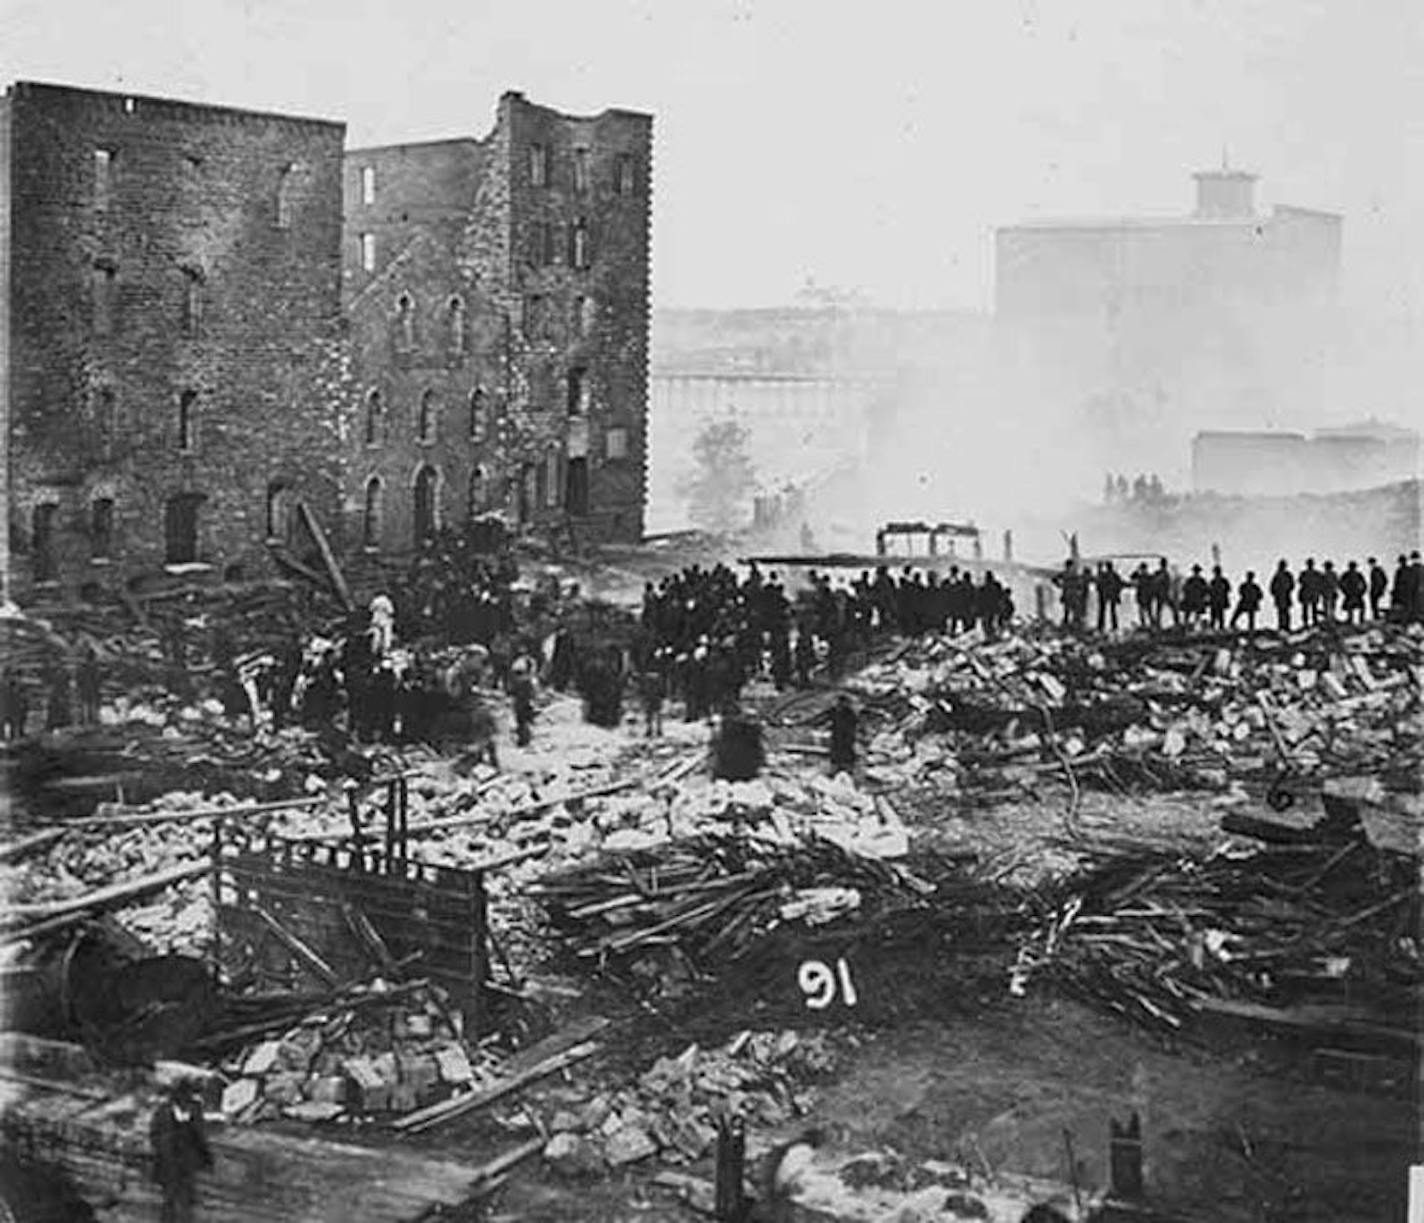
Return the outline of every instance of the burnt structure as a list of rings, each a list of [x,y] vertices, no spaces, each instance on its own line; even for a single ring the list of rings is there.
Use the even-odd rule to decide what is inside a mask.
[[[489,137],[344,152],[344,124],[41,84],[16,83],[0,101],[0,466],[9,529],[0,537],[2,593],[23,600],[130,585],[159,570],[257,577],[285,555],[320,565],[318,532],[341,554],[406,554],[437,529],[493,511],[522,526],[569,531],[582,540],[641,538],[645,481],[651,117],[622,110],[572,118],[506,93]]]
[[[581,119],[541,107],[512,92],[501,97],[494,129],[484,140],[463,139],[353,150],[346,155],[343,277],[359,405],[347,446],[348,534],[375,551],[407,550],[441,526],[496,511],[517,524],[571,530],[578,539],[638,540],[642,534],[646,454],[651,117],[617,109]]]
[[[323,397],[322,372],[340,346],[340,184],[343,124],[21,82],[0,101],[0,430],[5,440],[7,591],[20,599],[51,588],[66,593],[166,565],[245,569],[264,564],[266,538],[287,533],[290,507],[301,498],[320,519],[335,515],[339,485],[337,418]]]

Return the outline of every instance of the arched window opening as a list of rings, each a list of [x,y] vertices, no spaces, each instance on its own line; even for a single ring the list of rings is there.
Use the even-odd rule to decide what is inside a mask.
[[[401,346],[407,349],[414,347],[415,341],[415,310],[413,298],[409,293],[402,293],[397,300],[397,321],[398,339]]]
[[[560,504],[562,491],[561,468],[562,455],[558,447],[551,447],[547,453],[545,464],[545,495],[544,502],[547,508],[555,508]]]
[[[569,264],[576,269],[587,269],[590,264],[589,237],[587,219],[579,218],[569,229]]]
[[[414,539],[417,547],[435,536],[438,527],[437,503],[438,475],[433,467],[426,465],[420,468],[415,478],[413,494],[413,513]]]
[[[377,549],[380,544],[382,528],[383,496],[383,484],[379,477],[373,476],[365,483],[362,537],[364,547],[368,549]]]
[[[374,389],[367,395],[364,428],[364,441],[367,446],[377,446],[383,439],[384,425],[384,411],[381,393],[378,389]]]
[[[185,336],[192,338],[199,336],[201,331],[203,300],[203,277],[200,270],[191,267],[183,269],[184,281],[184,296],[182,320],[183,332]]]
[[[570,416],[586,416],[589,410],[591,395],[590,382],[587,370],[580,366],[569,370],[567,377],[567,411]]]
[[[276,226],[281,229],[291,228],[295,209],[295,200],[300,169],[297,164],[288,164],[279,171],[276,201]]]
[[[447,326],[451,350],[457,354],[463,354],[466,347],[466,312],[463,300],[458,296],[452,296],[447,304]]]
[[[426,390],[421,394],[417,418],[417,440],[423,444],[431,444],[436,440],[438,413],[438,406],[434,390]]]
[[[186,389],[180,393],[178,408],[178,446],[181,451],[190,452],[196,448],[198,400],[198,392],[192,389]]]
[[[469,398],[469,435],[472,442],[481,443],[487,441],[489,430],[487,396],[482,388],[478,387],[471,391]]]
[[[468,503],[468,515],[472,521],[490,509],[490,481],[487,470],[482,465],[477,465],[471,470]]]

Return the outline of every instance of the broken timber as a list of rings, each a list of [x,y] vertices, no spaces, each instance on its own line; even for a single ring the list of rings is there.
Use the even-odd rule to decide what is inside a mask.
[[[609,1021],[601,1017],[591,1017],[576,1022],[511,1058],[505,1067],[506,1073],[498,1080],[484,1088],[449,1099],[401,1117],[393,1123],[395,1129],[410,1132],[420,1132],[485,1106],[530,1083],[572,1065],[596,1052],[600,1046],[590,1038],[608,1026]]]
[[[347,610],[354,610],[355,604],[350,589],[333,553],[323,529],[305,501],[298,503],[298,510],[313,538],[335,588]]]

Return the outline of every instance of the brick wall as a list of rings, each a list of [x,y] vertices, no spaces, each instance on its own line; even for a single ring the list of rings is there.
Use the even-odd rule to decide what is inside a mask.
[[[11,90],[11,535],[25,550],[14,563],[17,591],[35,581],[35,506],[55,504],[55,552],[62,586],[115,581],[165,562],[165,504],[177,495],[200,497],[196,557],[220,569],[236,564],[251,572],[265,564],[269,487],[286,485],[285,505],[300,497],[329,522],[337,507],[340,416],[327,392],[340,378],[341,124],[20,83]],[[113,500],[112,559],[96,557],[91,508],[99,497]],[[192,393],[187,447],[180,436],[180,400]],[[106,200],[95,156],[98,149],[109,153]],[[108,334],[101,334],[104,294],[111,293]]]

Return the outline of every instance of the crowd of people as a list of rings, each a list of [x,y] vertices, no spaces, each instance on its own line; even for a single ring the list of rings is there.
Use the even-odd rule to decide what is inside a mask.
[[[730,567],[720,564],[710,567],[692,566],[645,588],[640,619],[641,637],[636,664],[650,733],[660,717],[661,703],[669,694],[682,697],[688,720],[698,720],[738,703],[744,686],[752,677],[768,677],[778,689],[807,684],[820,667],[837,676],[855,651],[866,649],[877,635],[896,632],[916,636],[981,626],[987,635],[996,636],[1015,614],[1011,592],[987,570],[977,583],[970,571],[954,565],[947,574],[924,573],[906,566],[897,576],[886,566],[860,573],[848,583],[835,583],[827,573],[809,570],[807,587],[793,600],[776,572],[765,576],[754,564],[741,579]]]
[[[1268,598],[1274,610],[1276,630],[1335,623],[1356,624],[1388,618],[1401,623],[1419,622],[1424,612],[1424,572],[1418,552],[1399,556],[1392,575],[1372,556],[1363,567],[1354,559],[1338,570],[1333,561],[1308,558],[1297,574],[1283,558],[1263,585],[1253,570],[1233,585],[1220,565],[1212,565],[1209,577],[1201,564],[1193,564],[1187,574],[1161,557],[1154,569],[1142,561],[1129,573],[1119,572],[1110,559],[1086,566],[1070,558],[1055,579],[1060,594],[1063,627],[1075,632],[1088,628],[1090,598],[1096,605],[1096,631],[1113,633],[1123,627],[1122,605],[1129,595],[1136,608],[1137,628],[1155,630],[1168,626],[1225,631],[1243,625],[1252,633]]]

